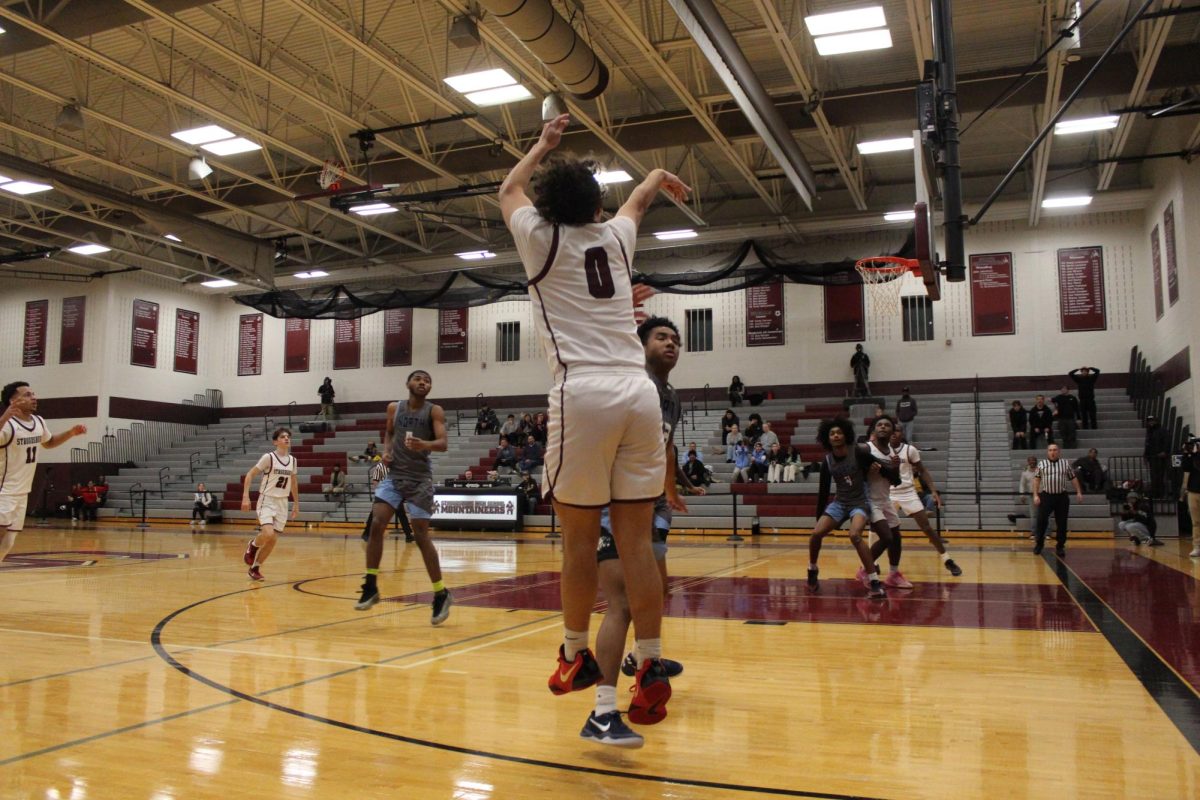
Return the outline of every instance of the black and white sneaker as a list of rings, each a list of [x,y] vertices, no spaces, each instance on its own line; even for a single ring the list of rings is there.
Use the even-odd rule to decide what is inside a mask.
[[[661,658],[660,660],[668,678],[674,678],[683,672],[683,665],[679,662],[671,659]],[[621,670],[624,675],[632,677],[637,673],[638,665],[633,653],[628,653],[622,663]]]
[[[361,589],[361,595],[359,600],[355,606],[355,610],[367,610],[379,602],[381,598],[375,581],[371,580],[364,580]]]
[[[1155,538],[1151,538],[1148,543],[1152,547],[1164,546],[1164,542]]]
[[[631,748],[641,748],[644,744],[644,738],[633,730],[621,719],[620,712],[614,711],[597,716],[593,710],[580,733],[581,738],[612,746]]]
[[[962,575],[962,569],[951,559],[947,559],[944,563],[946,568],[954,577],[958,577]]]
[[[452,601],[451,596],[448,590],[444,589],[435,593],[432,605],[432,611],[431,624],[435,626],[442,624],[448,618]]]
[[[817,568],[811,568],[807,570],[807,578],[806,580],[808,589],[813,592],[819,591],[818,575],[819,571]]]

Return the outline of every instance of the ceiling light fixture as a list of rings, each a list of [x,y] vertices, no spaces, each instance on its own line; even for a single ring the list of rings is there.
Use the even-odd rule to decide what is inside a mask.
[[[626,171],[622,170],[614,170],[612,171],[602,171],[596,174],[596,179],[599,184],[604,185],[628,182],[633,180],[632,176]]]
[[[469,251],[456,253],[455,255],[461,259],[469,261],[480,260],[495,258],[496,254],[488,250],[481,250],[477,251]]]
[[[914,141],[912,136],[905,137],[859,142],[856,146],[860,154],[866,155],[889,152],[910,151],[914,149]]]
[[[212,174],[213,170],[207,163],[203,156],[195,156],[189,160],[188,169],[188,173],[191,178],[197,180],[201,180]]]
[[[443,78],[443,82],[462,94],[516,84],[517,80],[504,69],[492,69]]]
[[[0,184],[0,189],[20,195],[26,195],[38,193],[51,190],[53,188],[51,185],[21,180]]]
[[[805,17],[805,25],[813,37],[883,27],[887,25],[882,6],[873,6],[863,8],[809,16]]]
[[[206,151],[218,156],[228,156],[262,149],[261,145],[242,137],[228,139],[202,144],[201,147]]]
[[[78,106],[72,99],[72,102],[64,106],[59,112],[56,118],[55,124],[58,129],[69,131],[80,131],[84,126],[84,119]]]
[[[469,93],[465,95],[466,99],[478,106],[491,106],[509,103],[533,97],[530,91],[520,84],[515,84],[510,86],[506,86]]]
[[[898,211],[888,212],[884,214],[884,220],[888,222],[896,222],[911,221],[915,219],[915,210],[905,210],[903,211]]]
[[[171,233],[169,233],[164,235],[164,238],[177,243],[182,242],[181,238]]]
[[[1042,202],[1042,207],[1047,209],[1088,206],[1092,201],[1092,196],[1088,195],[1081,195],[1079,196],[1066,196],[1051,198],[1045,198]]]
[[[329,273],[322,270],[313,270],[304,272],[295,273],[293,277],[300,279],[309,279],[327,277]]]
[[[83,244],[68,248],[68,251],[80,255],[94,255],[105,252],[109,252],[111,248],[102,245],[94,244]]]
[[[1118,126],[1119,120],[1118,115],[1107,115],[1098,117],[1059,121],[1056,125],[1054,131],[1055,135],[1066,135],[1112,129]]]
[[[662,231],[654,233],[655,238],[664,241],[668,241],[695,238],[699,234],[693,229],[680,229],[678,230]]]
[[[236,282],[226,279],[215,279],[202,282],[201,285],[210,288],[224,288],[236,286]]]
[[[233,133],[217,125],[208,125],[174,132],[170,136],[191,145],[200,145],[234,137]]]
[[[825,56],[891,48],[893,44],[888,28],[817,37],[813,40],[819,55]]]
[[[371,216],[396,212],[398,209],[386,203],[373,203],[369,204],[364,204],[353,206],[349,209],[350,212],[362,216]]]

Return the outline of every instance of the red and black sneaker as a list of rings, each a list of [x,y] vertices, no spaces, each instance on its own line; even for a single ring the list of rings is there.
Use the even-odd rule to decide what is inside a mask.
[[[636,674],[635,685],[629,690],[635,693],[628,710],[627,715],[630,722],[641,725],[657,724],[667,717],[666,704],[671,697],[672,691],[666,669],[661,659],[644,659]]]
[[[247,573],[250,578],[255,581],[264,581],[264,578],[258,566],[251,566]]]
[[[257,553],[260,547],[253,545],[253,538],[248,544],[246,551],[244,552],[243,559],[244,563],[248,566],[252,566]]]
[[[563,649],[560,644],[557,667],[550,677],[548,683],[550,691],[557,696],[591,687],[600,681],[603,674],[590,649],[586,648],[578,652],[572,662],[566,662]]]

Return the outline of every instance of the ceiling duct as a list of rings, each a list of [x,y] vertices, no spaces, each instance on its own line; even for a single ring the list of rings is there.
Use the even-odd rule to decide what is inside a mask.
[[[755,73],[711,0],[669,0],[670,4],[716,72],[725,84],[741,111],[776,160],[803,202],[811,211],[815,189],[815,177],[786,123]]]
[[[489,12],[543,64],[567,90],[580,99],[592,99],[604,92],[609,80],[609,70],[590,46],[582,40],[574,29],[552,6],[549,0],[480,0],[480,4]]]

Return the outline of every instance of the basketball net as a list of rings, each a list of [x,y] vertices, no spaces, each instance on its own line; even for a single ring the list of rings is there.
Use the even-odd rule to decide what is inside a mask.
[[[345,174],[344,167],[340,162],[331,159],[327,159],[318,175],[318,184],[322,190],[331,190],[336,191],[341,188],[341,179]]]
[[[919,269],[919,261],[893,256],[883,256],[861,259],[856,262],[855,268],[861,277],[866,293],[870,297],[873,312],[880,315],[897,316],[900,308],[901,289],[905,273]]]

